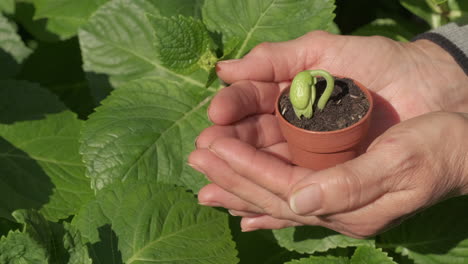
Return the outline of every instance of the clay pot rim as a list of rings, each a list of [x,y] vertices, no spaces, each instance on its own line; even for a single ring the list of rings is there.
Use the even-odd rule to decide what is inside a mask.
[[[329,131],[314,131],[300,128],[292,124],[287,120],[284,117],[279,110],[279,101],[282,95],[290,90],[290,86],[282,90],[277,97],[275,101],[275,110],[278,115],[286,125],[293,129],[299,130],[304,133],[315,135],[328,135],[339,134],[355,128],[359,126],[367,120],[370,116],[373,109],[373,99],[372,95],[368,89],[364,85],[357,81],[353,79],[347,77],[343,77],[338,75],[332,75],[333,77],[342,78],[347,78],[352,80],[364,93],[369,103],[369,108],[365,115],[356,123],[348,127],[337,130]]]

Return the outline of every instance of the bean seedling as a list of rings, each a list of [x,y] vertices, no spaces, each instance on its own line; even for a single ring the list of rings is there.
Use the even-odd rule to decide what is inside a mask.
[[[290,90],[290,100],[293,106],[294,111],[296,115],[300,120],[303,115],[306,118],[311,118],[313,114],[313,106],[315,101],[316,95],[316,89],[317,77],[319,76],[323,77],[326,81],[327,85],[317,104],[318,110],[323,110],[331,95],[333,91],[334,87],[334,80],[330,73],[324,70],[307,70],[301,72],[296,75],[292,82]]]

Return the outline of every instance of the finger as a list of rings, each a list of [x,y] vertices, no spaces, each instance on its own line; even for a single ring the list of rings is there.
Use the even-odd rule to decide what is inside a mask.
[[[363,207],[347,212],[328,215],[327,218],[333,225],[339,227],[338,231],[342,233],[346,233],[352,237],[363,238],[374,236],[387,230],[391,227],[399,224],[405,219],[413,214],[424,205],[421,198],[412,191],[405,190],[386,194],[375,201]]]
[[[224,61],[217,63],[217,72],[219,77],[227,83],[233,83],[240,80],[251,80],[273,82],[278,82],[290,80],[299,72],[309,68],[312,64],[318,60],[319,54],[316,46],[321,45],[325,47],[330,43],[330,34],[320,31],[316,31],[297,39],[285,42],[269,43],[263,43],[257,46],[248,54],[243,58],[239,60]]]
[[[263,216],[251,217],[243,217],[241,221],[241,230],[244,232],[248,232],[261,229],[280,229],[294,226],[298,226],[303,225],[299,223],[294,221],[281,219],[277,219],[267,215],[261,215]]]
[[[285,141],[279,128],[277,120],[275,116],[267,114],[262,115],[256,115],[242,120],[232,125],[224,126],[214,125],[204,130],[199,136],[196,141],[196,148],[207,148],[216,138],[229,137],[238,139],[257,148],[264,148]]]
[[[246,81],[242,81],[222,89],[213,99],[208,110],[208,116],[213,123],[219,125],[229,125],[248,116],[256,114],[269,114],[274,113],[275,101],[280,91],[279,86],[273,83],[266,83]]]
[[[274,156],[279,159],[289,164],[290,162],[291,164],[291,156],[289,150],[288,144],[285,142],[281,143],[280,143],[272,145],[268,147],[262,148],[261,150],[269,154]]]
[[[198,194],[198,200],[201,205],[220,207],[227,208],[236,211],[242,211],[249,212],[257,214],[263,213],[263,210],[253,204],[241,199],[225,190],[215,184],[212,183],[207,185],[200,190]]]
[[[227,162],[231,168],[243,177],[268,190],[283,199],[286,200],[291,187],[301,179],[312,173],[312,171],[307,169],[293,166],[263,151],[257,149],[236,139],[230,138],[219,138],[212,143],[209,148],[220,158]]]
[[[231,193],[236,196],[245,201],[253,204],[262,209],[263,213],[270,214],[278,217],[291,212],[286,202],[274,194],[250,181],[238,174],[223,160],[219,158],[208,149],[198,149],[190,154],[189,159],[189,164],[190,164],[203,173],[214,183],[226,191]]]
[[[392,151],[388,151],[380,149],[374,151],[370,151],[362,155],[355,159],[339,165],[316,173],[310,176],[305,178],[294,186],[289,196],[289,203],[292,210],[299,215],[320,215],[350,211],[368,204],[390,191],[391,181],[390,177],[395,171],[392,160]]]

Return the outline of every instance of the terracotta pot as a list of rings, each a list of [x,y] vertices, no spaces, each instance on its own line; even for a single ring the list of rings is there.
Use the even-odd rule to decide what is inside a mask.
[[[304,167],[316,170],[328,168],[352,159],[358,155],[358,144],[366,137],[370,122],[370,118],[373,107],[373,100],[369,91],[361,84],[353,80],[356,85],[363,91],[369,102],[369,109],[365,116],[356,123],[343,129],[332,131],[322,132],[312,131],[296,127],[290,123],[281,115],[279,107],[279,100],[284,93],[289,92],[289,88],[285,89],[278,97],[276,101],[275,111],[283,135],[287,140],[290,153],[292,157],[292,163]]]

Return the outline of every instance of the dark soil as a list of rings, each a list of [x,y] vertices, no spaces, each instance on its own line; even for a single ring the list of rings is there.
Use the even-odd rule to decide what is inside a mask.
[[[284,94],[281,98],[279,103],[280,105],[279,109],[286,120],[290,123],[300,128],[315,131],[332,131],[345,128],[359,121],[367,112],[369,108],[369,103],[365,95],[351,79],[343,78],[335,78],[335,87],[331,97],[322,112],[317,108],[316,104],[326,86],[326,82],[320,77],[316,85],[317,91],[317,97],[312,118],[305,118],[299,119],[295,114],[289,99],[289,94]]]

